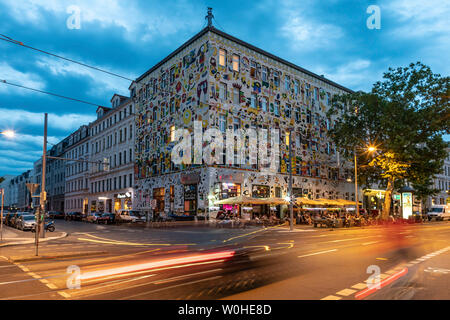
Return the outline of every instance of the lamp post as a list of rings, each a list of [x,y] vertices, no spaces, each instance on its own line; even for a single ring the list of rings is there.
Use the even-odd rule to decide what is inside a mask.
[[[0,189],[1,193],[1,207],[0,224],[0,243],[2,242],[3,238],[3,216],[4,198],[4,188]]]
[[[359,217],[359,201],[358,192],[357,173],[357,161],[356,148],[354,148],[354,164],[355,178],[354,176],[355,182],[355,193],[356,207],[355,205],[356,211],[356,216]],[[374,146],[370,145],[365,149],[370,153],[371,153],[377,150],[378,149]]]

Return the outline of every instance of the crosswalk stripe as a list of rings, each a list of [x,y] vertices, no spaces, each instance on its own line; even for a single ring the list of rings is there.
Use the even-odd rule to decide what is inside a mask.
[[[330,295],[321,299],[322,300],[341,300],[342,298],[343,297],[333,296],[335,295]]]

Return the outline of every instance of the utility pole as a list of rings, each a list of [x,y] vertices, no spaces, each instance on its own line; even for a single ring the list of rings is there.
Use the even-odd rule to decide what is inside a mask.
[[[356,210],[356,216],[359,217],[359,205],[358,192],[357,175],[357,162],[356,151],[356,147],[354,150],[354,158],[355,174],[355,178],[354,176],[355,182],[355,190]]]
[[[42,168],[41,184],[40,203],[40,207],[41,211],[40,213],[40,217],[42,221],[40,221],[41,233],[41,237],[44,238],[45,236],[45,216],[46,194],[45,188],[46,184],[46,163],[47,141],[47,129],[48,115],[49,114],[45,113],[44,126],[44,140],[43,145]]]
[[[0,189],[1,193],[1,208],[0,225],[0,244],[3,240],[3,216],[4,198],[4,188]]]
[[[293,186],[292,165],[292,130],[290,130],[289,133],[289,197],[290,223],[290,231],[293,231]]]

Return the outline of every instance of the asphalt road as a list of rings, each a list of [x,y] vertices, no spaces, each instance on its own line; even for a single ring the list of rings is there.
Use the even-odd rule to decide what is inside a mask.
[[[285,228],[220,229],[200,227],[168,229],[150,229],[128,226],[100,226],[88,223],[56,221],[57,230],[67,232],[67,237],[41,244],[39,260],[34,258],[34,245],[22,245],[0,248],[0,299],[244,299],[248,300],[263,299],[329,299],[338,300],[361,299],[450,299],[449,281],[450,277],[450,222],[445,222],[389,227],[373,227],[329,230],[301,227],[291,232]]]

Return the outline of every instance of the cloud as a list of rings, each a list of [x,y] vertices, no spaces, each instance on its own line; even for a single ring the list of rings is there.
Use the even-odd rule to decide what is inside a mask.
[[[315,68],[318,74],[323,74],[327,78],[333,81],[341,84],[354,90],[365,90],[367,91],[371,89],[371,83],[366,80],[369,79],[375,78],[378,74],[381,78],[382,72],[374,71],[374,67],[371,61],[366,59],[356,59],[355,61],[351,61],[337,66],[325,66],[321,65]]]
[[[113,0],[80,0],[76,1],[70,0],[29,0],[25,1],[9,0],[4,0],[4,4],[8,7],[11,17],[20,23],[29,25],[32,24],[37,27],[45,26],[47,23],[48,14],[56,15],[66,21],[74,13],[67,10],[71,6],[77,6],[80,10],[81,29],[85,28],[89,24],[94,25],[98,28],[119,27],[125,30],[129,40],[141,39],[145,41],[157,36],[165,36],[170,34],[174,34],[181,30],[188,28],[198,28],[198,24],[196,20],[190,18],[197,12],[200,5],[184,0],[171,2],[170,6],[157,1],[150,3],[146,3],[144,7],[136,2]],[[66,23],[61,27],[66,28]]]
[[[39,126],[43,128],[44,120],[44,113],[32,112],[20,109],[8,109],[0,107],[0,114],[8,114],[8,117],[0,117],[0,128],[12,129],[19,126],[21,127],[28,126]],[[82,125],[90,123],[96,119],[94,111],[92,115],[78,114],[75,113],[61,114],[48,113],[48,127],[50,128],[67,131],[73,131],[77,129]]]
[[[315,50],[319,48],[330,48],[336,41],[344,36],[342,28],[336,25],[328,23],[323,23],[321,19],[314,19],[314,15],[309,12],[314,9],[315,3],[307,1],[298,2],[286,1],[280,4],[279,17],[284,22],[280,28],[279,33],[290,42],[291,47],[295,50],[308,51]]]
[[[65,77],[76,76],[82,78],[87,78],[93,82],[92,89],[87,93],[96,96],[100,96],[104,98],[104,94],[108,93],[112,91],[125,95],[129,94],[128,89],[130,81],[87,68],[70,62],[56,59],[49,57],[42,57],[36,61],[37,66],[45,70],[49,70],[52,75]],[[122,72],[113,70],[111,67],[107,67],[97,66],[98,68],[126,76],[126,74]],[[62,52],[60,56],[65,56]]]
[[[446,1],[438,0],[420,1],[422,0],[393,0],[382,6],[382,16],[384,12],[395,18],[402,24],[392,32],[392,33],[398,36],[408,38],[429,36],[432,34],[440,34],[444,36],[448,39],[450,32],[449,15],[450,17],[450,2]]]
[[[38,75],[31,73],[27,73],[19,71],[15,69],[5,62],[0,63],[0,80],[6,80],[9,82],[41,90],[45,88],[45,82]],[[7,84],[0,83],[0,92],[4,94],[20,94],[20,95],[33,93],[30,91],[26,90],[7,85]]]

